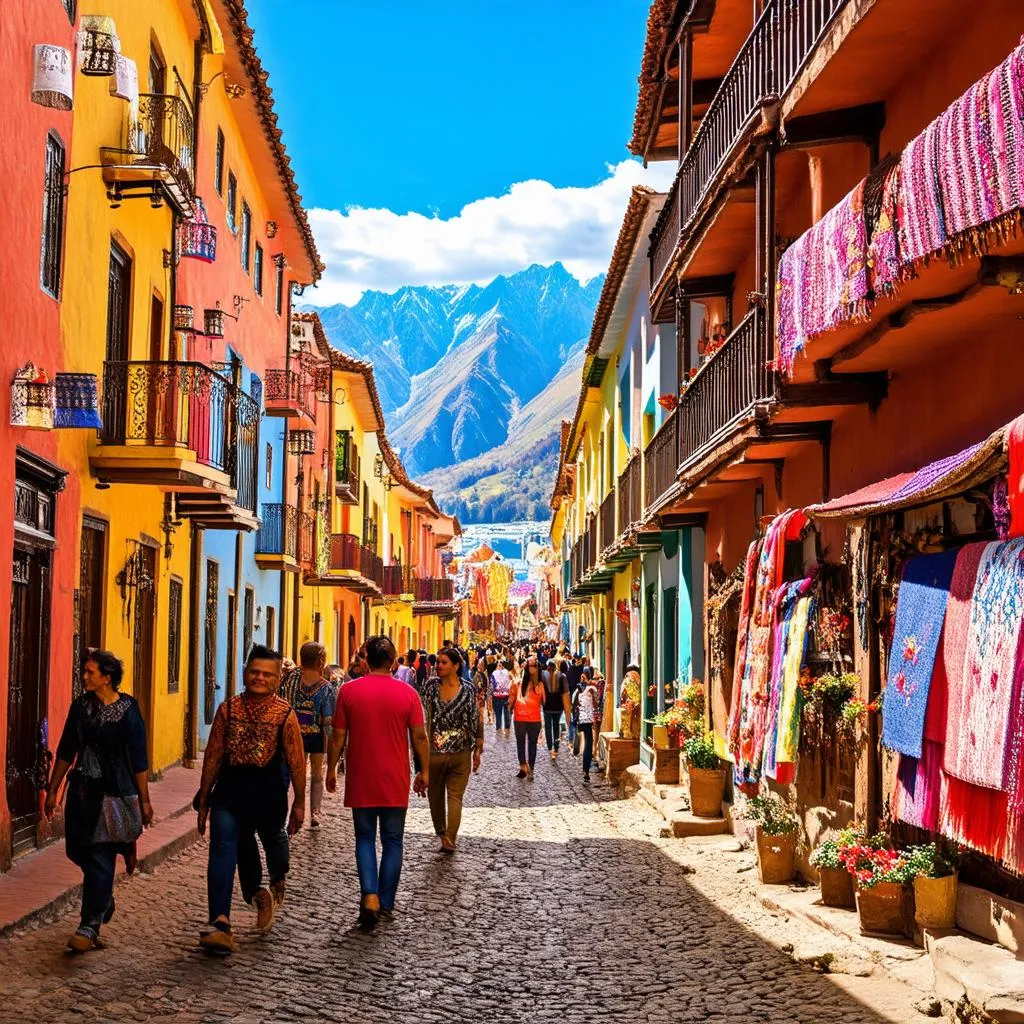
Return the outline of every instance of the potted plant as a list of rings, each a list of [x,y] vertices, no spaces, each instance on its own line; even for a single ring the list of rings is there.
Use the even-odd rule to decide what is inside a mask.
[[[809,858],[809,862],[819,873],[822,903],[826,906],[853,909],[855,905],[853,878],[842,862],[841,855],[845,849],[863,840],[863,834],[855,827],[851,826],[841,830],[818,845]]]
[[[691,812],[698,817],[721,817],[727,769],[723,767],[715,749],[711,735],[705,734],[688,738],[683,745],[683,755],[687,767]]]
[[[861,933],[899,935],[906,932],[903,908],[903,896],[906,883],[912,879],[913,873],[906,859],[900,852],[884,847],[885,837],[880,835],[848,847],[841,852],[840,858],[857,883],[856,901]]]
[[[923,846],[913,847],[904,853],[909,869],[912,873],[915,897],[915,919],[920,928],[939,929],[950,929],[955,927],[958,889],[958,879],[956,855],[939,849],[935,842]]]
[[[759,877],[763,884],[779,884],[791,881],[795,871],[795,856],[798,822],[795,816],[777,795],[755,797],[748,800],[741,813],[744,818],[755,822],[755,837]]]

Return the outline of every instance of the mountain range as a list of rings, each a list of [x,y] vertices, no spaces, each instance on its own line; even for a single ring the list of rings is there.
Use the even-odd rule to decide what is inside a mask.
[[[317,309],[330,342],[341,350],[372,362],[391,440],[410,473],[431,486],[444,507],[470,522],[498,522],[546,515],[557,455],[559,422],[574,410],[583,350],[603,282],[603,275],[582,285],[559,262],[547,267],[533,265],[515,274],[499,276],[487,285],[406,286],[391,294],[368,290],[354,306],[338,305]]]

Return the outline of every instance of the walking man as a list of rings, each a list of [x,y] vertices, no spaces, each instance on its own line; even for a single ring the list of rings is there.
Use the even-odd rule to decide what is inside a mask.
[[[411,739],[420,767],[413,786],[418,796],[425,796],[429,783],[429,753],[422,705],[416,691],[390,674],[397,658],[394,644],[385,636],[370,637],[365,646],[368,674],[345,684],[339,692],[328,759],[327,790],[335,793],[337,786],[336,766],[347,738],[344,804],[352,810],[355,838],[355,853],[361,893],[359,924],[365,930],[373,930],[381,916],[391,918],[402,867],[404,831],[410,788],[409,744]],[[379,826],[382,853],[378,862],[376,841]]]
[[[257,928],[265,933],[273,925],[274,907],[283,904],[285,880],[289,866],[289,836],[298,831],[304,819],[305,791],[305,759],[299,726],[291,706],[277,694],[282,666],[279,654],[257,644],[250,651],[244,672],[244,692],[222,703],[215,715],[205,753],[200,788],[195,800],[199,835],[204,835],[209,817],[211,831],[207,877],[210,924],[199,943],[210,952],[225,954],[233,950],[230,914],[236,867],[244,900],[257,908]],[[257,835],[266,855],[270,887],[264,887]],[[294,794],[290,817],[288,811],[286,773],[290,776]]]

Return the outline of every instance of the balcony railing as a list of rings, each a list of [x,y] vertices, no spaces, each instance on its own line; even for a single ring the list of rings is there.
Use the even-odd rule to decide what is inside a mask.
[[[236,504],[240,507],[255,513],[258,497],[259,430],[260,416],[259,406],[251,396],[232,387],[234,410],[229,424],[233,439],[228,453],[231,482],[236,491]]]
[[[195,198],[194,170],[195,126],[192,110],[182,97],[168,95],[145,93],[140,95],[135,115],[128,107],[119,148],[104,148],[102,155],[112,201],[126,194],[143,189],[149,194],[163,193],[184,217],[192,215]]]
[[[756,122],[764,105],[786,94],[832,19],[850,0],[768,0],[763,11],[726,74],[681,162],[669,196],[653,229],[650,248],[652,292],[657,288],[678,244],[681,233],[686,230],[731,157],[739,139]]]
[[[584,571],[583,560],[583,536],[580,536],[572,545],[570,557],[571,574],[571,581],[574,586],[579,581],[582,576]]]
[[[313,391],[309,381],[300,373],[291,369],[274,368],[266,371],[264,398],[268,414],[274,416],[305,416],[315,421],[316,417],[316,404]]]
[[[620,533],[624,533],[631,525],[637,523],[642,518],[641,459],[639,455],[633,455],[618,480],[618,528]]]
[[[745,317],[717,351],[702,365],[683,395],[678,411],[681,425],[680,448],[680,463],[684,464],[712,447],[723,434],[758,403],[771,401],[776,397],[777,377],[769,362],[773,356],[772,346],[768,337],[764,314],[760,307],[755,307]]]
[[[296,534],[299,514],[297,508],[291,505],[279,503],[264,503],[261,508],[261,525],[256,537],[256,555],[276,555],[296,558]]]
[[[390,596],[397,596],[405,594],[415,594],[417,575],[415,569],[409,566],[404,566],[398,563],[383,566],[383,594]]]
[[[442,603],[451,602],[454,598],[454,588],[452,578],[420,578],[415,581],[414,599],[418,603]]]
[[[615,541],[617,535],[616,528],[616,495],[613,488],[601,503],[599,514],[600,528],[600,546],[602,551],[610,547]]]
[[[363,578],[372,582],[379,590],[384,584],[384,569],[382,559],[360,541],[358,537],[348,534],[336,534],[331,536],[331,548],[330,569],[335,570],[345,570],[358,572]]]
[[[586,557],[586,569],[591,570],[597,565],[599,552],[598,543],[598,523],[596,514],[588,517],[586,524],[586,539],[585,543]]]
[[[678,464],[678,431],[679,419],[677,411],[672,411],[652,438],[644,453],[644,507],[649,510],[669,489],[675,481]]]
[[[314,566],[316,557],[316,542],[317,532],[315,515],[307,511],[299,512],[298,531],[299,540],[298,545],[298,561],[303,568],[310,569]]]

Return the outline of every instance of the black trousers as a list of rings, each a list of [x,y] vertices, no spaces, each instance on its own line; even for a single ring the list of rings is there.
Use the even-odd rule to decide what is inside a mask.
[[[532,770],[535,763],[539,736],[541,729],[541,722],[526,722],[514,720],[514,728],[518,758],[520,764],[528,764]]]

